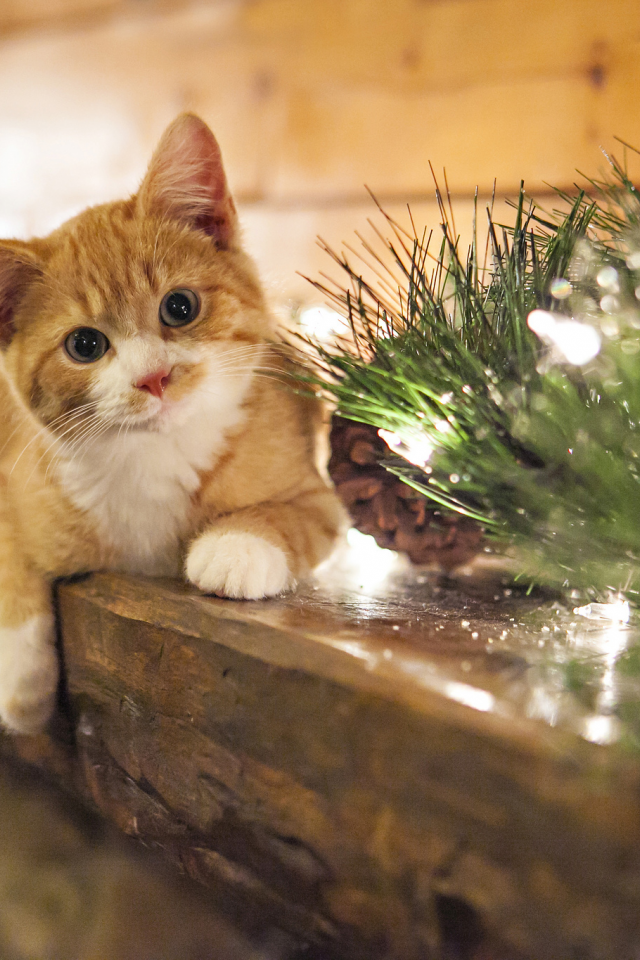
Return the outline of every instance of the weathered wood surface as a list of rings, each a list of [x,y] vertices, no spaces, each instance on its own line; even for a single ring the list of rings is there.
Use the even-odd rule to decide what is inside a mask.
[[[71,711],[76,726],[77,756],[67,767],[61,748],[35,741],[17,741],[20,753],[59,769],[123,830],[161,849],[193,877],[278,924],[326,958],[442,958],[448,917],[467,917],[467,958],[484,938],[500,937],[507,954],[538,959],[622,960],[636,955],[640,942],[640,761],[621,747],[596,745],[581,738],[578,713],[553,727],[531,714],[542,713],[535,661],[541,640],[516,626],[541,599],[505,594],[500,580],[486,570],[446,583],[415,571],[400,570],[376,586],[363,584],[363,571],[338,565],[283,600],[241,603],[206,597],[179,583],[100,574],[59,588],[59,605]]]
[[[173,875],[157,857],[126,840],[97,816],[31,771],[0,761],[0,955],[3,960],[265,960],[265,955],[221,919],[218,905],[202,887]],[[268,960],[280,957],[274,950]]]

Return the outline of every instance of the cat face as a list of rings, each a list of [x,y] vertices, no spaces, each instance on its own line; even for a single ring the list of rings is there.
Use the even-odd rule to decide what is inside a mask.
[[[87,430],[166,430],[181,424],[204,403],[214,417],[216,401],[250,379],[268,333],[263,300],[251,262],[238,246],[236,216],[214,137],[198,117],[180,116],[164,135],[138,194],[129,200],[88,209],[43,240],[0,242],[0,337],[4,342],[6,371],[39,420],[70,439]]]

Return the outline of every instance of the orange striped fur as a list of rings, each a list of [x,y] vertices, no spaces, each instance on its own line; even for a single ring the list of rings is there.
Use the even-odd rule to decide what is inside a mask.
[[[52,710],[57,679],[49,585],[54,578],[83,571],[112,569],[153,574],[183,574],[203,590],[230,597],[257,598],[281,593],[328,555],[343,519],[341,507],[315,465],[317,410],[272,375],[286,371],[253,264],[240,247],[236,217],[215,139],[202,120],[183,114],[167,129],[136,196],[87,210],[42,240],[0,242],[0,406],[3,412],[0,427],[0,718],[7,728],[30,733],[41,728]],[[187,290],[199,307],[197,316],[180,327],[160,322],[167,294]],[[86,328],[106,337],[107,351],[95,360],[69,354],[69,337]]]

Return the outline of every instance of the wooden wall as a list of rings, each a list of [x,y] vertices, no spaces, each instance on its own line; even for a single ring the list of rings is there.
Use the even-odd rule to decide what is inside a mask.
[[[600,147],[622,153],[613,135],[640,146],[640,0],[207,0],[2,0],[0,7],[0,234],[26,234],[46,230],[84,205],[133,191],[162,128],[182,109],[196,110],[212,125],[224,150],[230,181],[240,203],[248,243],[278,299],[315,297],[295,271],[314,273],[328,264],[314,245],[318,232],[335,245],[361,227],[373,208],[362,186],[367,183],[390,212],[400,214],[409,200],[418,220],[435,222],[429,161],[446,172],[458,209],[458,226],[465,235],[475,185],[486,198],[496,177],[500,193],[513,194],[522,178],[534,194],[548,193],[547,184],[569,187],[577,169],[594,175],[604,165]]]

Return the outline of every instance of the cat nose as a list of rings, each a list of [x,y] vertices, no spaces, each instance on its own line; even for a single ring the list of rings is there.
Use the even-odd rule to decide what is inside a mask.
[[[171,369],[164,369],[149,374],[141,379],[135,384],[138,389],[149,392],[152,395],[161,399],[170,380]]]

